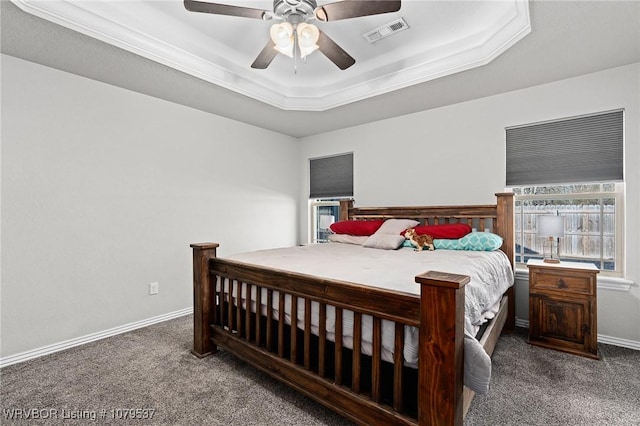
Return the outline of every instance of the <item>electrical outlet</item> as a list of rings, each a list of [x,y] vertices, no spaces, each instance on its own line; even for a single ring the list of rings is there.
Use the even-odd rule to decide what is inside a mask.
[[[152,295],[158,294],[159,288],[159,284],[156,282],[154,282],[149,284],[149,294]]]

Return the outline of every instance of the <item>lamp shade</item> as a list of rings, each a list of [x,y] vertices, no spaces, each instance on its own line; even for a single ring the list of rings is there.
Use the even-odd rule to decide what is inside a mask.
[[[563,216],[549,215],[542,215],[537,217],[537,236],[542,237],[564,237],[564,226],[565,224]]]
[[[322,229],[329,229],[329,228],[335,221],[335,217],[332,215],[320,215],[319,218],[319,228]]]

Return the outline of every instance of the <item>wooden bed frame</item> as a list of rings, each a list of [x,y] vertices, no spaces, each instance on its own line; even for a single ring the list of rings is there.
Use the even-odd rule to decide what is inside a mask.
[[[193,244],[194,292],[194,355],[204,357],[217,351],[218,345],[256,367],[358,424],[461,425],[474,393],[464,386],[463,341],[465,285],[470,277],[428,270],[414,279],[421,287],[420,296],[255,266],[216,257],[217,243]],[[513,193],[498,193],[495,205],[431,207],[354,208],[352,202],[343,202],[340,219],[412,218],[424,223],[467,223],[480,231],[488,229],[504,238],[502,249],[514,265]],[[265,317],[243,308],[217,289],[215,284],[219,278],[226,279],[233,291],[242,291],[241,283],[247,283],[245,292],[257,291],[256,306],[260,306],[262,289],[266,289],[268,307],[279,302],[279,316],[271,312]],[[480,340],[490,356],[503,328],[512,330],[515,325],[514,291],[512,286],[503,299],[500,311]],[[419,327],[419,361],[415,379],[409,380],[403,365],[404,326]],[[395,337],[394,363],[381,360],[381,320],[395,322]],[[291,295],[292,307],[304,302],[306,329],[300,330],[285,323],[285,294]],[[361,323],[363,314],[373,316],[372,356],[350,356],[361,351]],[[354,311],[353,350],[344,348],[342,342],[342,310]],[[335,340],[326,339],[326,306],[335,306]],[[320,329],[316,336],[310,332],[311,301],[319,303]],[[291,309],[291,324],[297,324],[297,309]],[[412,397],[416,408],[407,409]]]

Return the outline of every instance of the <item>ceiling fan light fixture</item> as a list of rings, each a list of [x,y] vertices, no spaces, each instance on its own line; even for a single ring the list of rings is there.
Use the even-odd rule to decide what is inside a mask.
[[[271,26],[270,33],[271,38],[274,44],[274,49],[283,54],[290,57],[294,57],[294,44],[297,40],[299,51],[299,57],[304,58],[320,47],[316,44],[320,36],[319,30],[315,25],[304,23],[297,24],[295,29],[289,22],[282,22]]]
[[[301,23],[297,25],[296,32],[298,41],[298,45],[300,49],[302,59],[320,47],[317,44],[318,39],[320,34],[318,28],[314,25],[305,23]]]
[[[273,42],[277,51],[290,57],[293,57],[293,27],[290,23],[286,22],[281,23],[272,25],[270,31],[270,35]]]
[[[185,9],[192,12],[196,12],[266,20],[277,19],[285,22],[272,25],[270,31],[270,39],[250,67],[257,69],[266,69],[279,52],[294,59],[294,71],[297,57],[304,59],[315,50],[319,50],[323,54],[340,69],[344,70],[350,67],[355,63],[355,59],[351,56],[334,41],[314,25],[308,23],[316,20],[326,22],[396,12],[401,8],[401,0],[380,0],[372,1],[350,0],[337,0],[318,7],[316,0],[273,0],[273,11],[241,6],[236,6],[199,0],[183,0]]]

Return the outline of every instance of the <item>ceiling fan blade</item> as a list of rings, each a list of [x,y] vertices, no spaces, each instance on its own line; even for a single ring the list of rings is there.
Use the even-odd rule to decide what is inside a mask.
[[[223,15],[260,19],[264,19],[265,15],[269,15],[271,12],[259,9],[236,6],[214,3],[203,2],[191,0],[184,0],[184,7],[188,10],[194,12],[199,12]]]
[[[275,48],[275,44],[270,39],[252,64],[250,68],[259,69],[265,69],[269,66],[273,59],[277,56],[278,52]]]
[[[342,70],[347,69],[355,63],[355,59],[352,57],[330,38],[324,33],[320,31],[317,43],[320,51],[337,66]]]
[[[375,0],[368,1],[356,0],[344,0],[342,1],[327,4],[317,7],[314,12],[317,19],[324,22],[381,14],[395,12],[401,9],[401,1]]]

